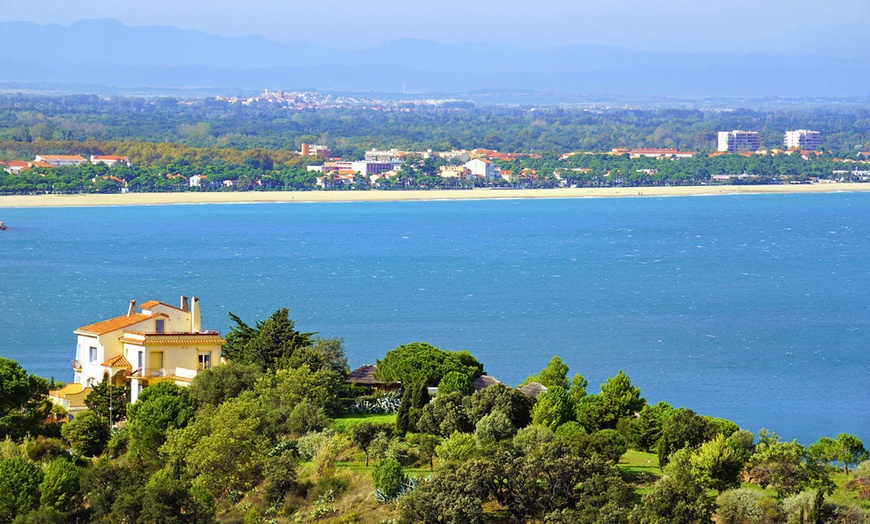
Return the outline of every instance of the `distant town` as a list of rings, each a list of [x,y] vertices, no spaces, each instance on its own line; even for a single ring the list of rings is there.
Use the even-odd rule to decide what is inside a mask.
[[[761,112],[747,109],[708,111],[686,108],[665,108],[477,107],[459,98],[394,98],[299,91],[265,90],[256,97],[199,99],[102,97],[97,95],[53,96],[0,95],[0,194],[143,193],[193,191],[261,191],[467,189],[482,187],[524,189],[870,182],[870,131],[864,108]]]
[[[406,100],[398,100],[393,97],[389,99],[371,99],[359,96],[341,95],[316,91],[271,91],[267,89],[256,96],[245,97],[233,96],[216,96],[215,100],[238,104],[248,105],[262,103],[280,105],[292,110],[300,110],[317,109],[321,110],[336,109],[365,109],[375,111],[397,111],[402,112],[474,109],[474,102],[452,98],[439,99],[435,98],[410,98]]]

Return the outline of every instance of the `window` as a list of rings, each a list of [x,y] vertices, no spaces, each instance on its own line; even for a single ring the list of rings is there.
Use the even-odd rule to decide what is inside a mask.
[[[163,319],[158,319],[155,321],[155,325],[156,333],[161,334],[159,333],[164,333],[165,327],[165,320]]]
[[[210,352],[206,353],[199,353],[198,358],[198,371],[206,370],[211,368],[211,353]]]
[[[97,362],[98,359],[97,354],[97,347],[93,346],[89,347],[89,362],[93,363]]]
[[[137,366],[137,368],[141,370],[143,367],[144,362],[143,355],[143,351],[138,351]]]

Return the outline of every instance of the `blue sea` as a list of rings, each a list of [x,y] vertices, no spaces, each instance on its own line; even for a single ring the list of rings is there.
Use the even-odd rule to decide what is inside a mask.
[[[76,327],[125,313],[130,299],[178,303],[180,294],[200,296],[204,328],[228,332],[230,311],[251,323],[287,306],[299,329],[344,339],[351,367],[373,362],[398,345],[421,340],[446,349],[469,349],[493,376],[513,386],[558,355],[590,381],[592,391],[622,368],[650,403],[662,400],[712,416],[727,418],[754,432],[763,427],[806,444],[847,431],[870,443],[870,193],[843,193],[604,199],[439,201],[382,203],[250,204],[21,209],[0,209],[0,219],[13,228],[0,235],[0,356],[15,359],[33,374],[70,381]]]

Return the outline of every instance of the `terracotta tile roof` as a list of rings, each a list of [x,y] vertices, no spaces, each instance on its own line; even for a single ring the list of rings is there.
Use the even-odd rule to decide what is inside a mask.
[[[101,155],[93,155],[92,160],[109,160],[124,161],[128,160],[128,157],[124,156]]]
[[[74,332],[78,333],[81,332],[83,333],[101,335],[125,328],[146,320],[153,318],[158,315],[149,315],[138,313],[129,316],[125,315],[106,320],[81,327]]]
[[[169,304],[154,300],[150,300],[140,305],[140,309],[145,310],[149,310],[156,306],[160,305],[172,308],[181,311],[186,311],[174,306]]]
[[[79,161],[83,162],[87,160],[79,155],[40,155],[44,160],[49,161]]]
[[[118,356],[105,361],[101,365],[105,367],[118,368],[130,368],[132,367],[128,360],[122,355]]]
[[[129,343],[139,345],[158,345],[162,346],[171,345],[182,345],[186,346],[200,344],[217,344],[222,345],[226,341],[216,332],[204,332],[202,333],[164,333],[160,334],[150,333],[145,333],[145,339],[121,337],[119,340],[123,343]]]

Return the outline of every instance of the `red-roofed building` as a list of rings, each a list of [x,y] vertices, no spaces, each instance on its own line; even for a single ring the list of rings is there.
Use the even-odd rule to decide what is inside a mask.
[[[21,171],[25,171],[35,167],[48,168],[53,168],[57,166],[40,161],[35,161],[31,162],[27,161],[20,161],[15,160],[4,163],[0,163],[0,165],[3,165],[6,172],[10,174],[15,174]]]
[[[203,175],[197,174],[199,175],[194,175],[190,177],[189,182],[189,187],[193,188],[197,188],[202,186],[203,182],[208,179],[207,175]]]
[[[78,155],[38,155],[34,158],[36,162],[44,162],[54,167],[77,166],[86,162],[86,159]]]
[[[132,165],[128,157],[124,156],[98,155],[90,155],[90,162],[93,164],[97,164],[102,163],[107,165],[111,167],[112,166],[117,163],[125,164],[128,168]]]
[[[472,175],[482,177],[487,179],[491,179],[495,178],[495,166],[492,161],[481,158],[476,158],[464,164],[465,167],[469,169]]]
[[[224,341],[218,332],[202,330],[198,298],[182,296],[180,308],[152,300],[142,304],[137,313],[135,301],[130,301],[127,314],[80,327],[74,332],[77,336],[76,356],[73,362],[74,383],[80,385],[77,395],[98,383],[107,380],[116,385],[129,384],[131,388],[131,400],[135,402],[141,390],[148,385],[167,379],[181,385],[188,385],[199,371],[205,370],[220,362],[220,349]],[[66,407],[64,395],[57,392],[51,400]]]

